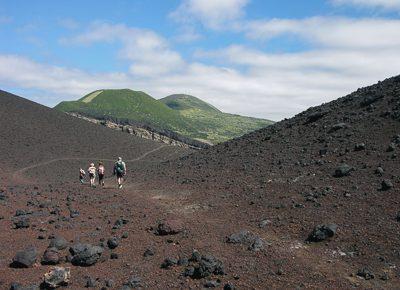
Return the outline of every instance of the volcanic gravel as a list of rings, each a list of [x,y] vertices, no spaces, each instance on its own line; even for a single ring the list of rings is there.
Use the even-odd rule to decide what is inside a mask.
[[[26,286],[41,284],[44,274],[54,266],[39,264],[46,249],[58,245],[61,237],[69,244],[63,249],[53,249],[61,256],[58,266],[71,268],[68,289],[84,289],[87,284],[112,289],[192,289],[216,286],[220,289],[400,289],[400,224],[399,219],[400,205],[400,77],[395,77],[318,107],[312,108],[292,118],[209,149],[195,152],[140,139],[79,120],[6,93],[0,94],[0,112],[3,123],[0,129],[0,242],[0,288],[8,289],[13,282]],[[78,184],[77,170],[92,160],[106,159],[107,175],[105,188],[91,188]],[[124,189],[117,190],[109,170],[117,154],[127,159],[128,173]],[[10,267],[16,253],[34,247],[37,253],[37,263],[27,268]],[[94,264],[85,267],[71,264],[75,249],[84,249],[79,258]],[[14,221],[23,217],[29,219],[29,227],[15,228]],[[160,224],[167,225],[169,230],[160,235],[156,230]]]

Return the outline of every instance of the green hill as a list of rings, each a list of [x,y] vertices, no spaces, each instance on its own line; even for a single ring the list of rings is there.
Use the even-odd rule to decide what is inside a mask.
[[[200,140],[201,139],[217,143],[222,142],[237,137],[254,130],[265,127],[273,123],[272,121],[267,120],[241,116],[222,112],[213,106],[193,96],[180,94],[172,95],[159,100],[172,109],[179,111],[180,115],[187,119],[195,130],[192,132],[188,132],[187,136],[191,138]]]
[[[187,95],[172,95],[159,100],[155,99],[143,92],[126,89],[120,90],[98,90],[87,95],[77,101],[62,102],[54,108],[62,111],[78,113],[87,116],[98,118],[110,117],[120,119],[127,119],[148,124],[158,128],[172,130],[184,136],[197,140],[210,142],[215,144],[244,134],[271,124],[272,122],[268,120],[246,117],[224,113],[211,105],[195,97]]]

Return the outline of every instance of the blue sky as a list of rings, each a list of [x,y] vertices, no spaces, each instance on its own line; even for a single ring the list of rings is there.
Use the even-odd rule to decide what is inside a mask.
[[[74,100],[93,90],[103,88],[129,88],[146,91],[157,99],[173,93],[188,93],[199,97],[228,112],[279,120],[291,116],[309,107],[337,98],[360,87],[400,73],[400,0],[310,0],[306,1],[272,0],[171,0],[148,1],[142,0],[91,1],[44,1],[0,0],[0,88],[52,107],[62,100]]]

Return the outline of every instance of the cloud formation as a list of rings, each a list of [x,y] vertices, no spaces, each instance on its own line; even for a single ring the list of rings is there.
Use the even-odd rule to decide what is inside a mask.
[[[220,29],[229,22],[236,20],[243,16],[245,7],[249,2],[249,0],[217,0],[219,1],[211,0],[183,0],[180,6],[169,16],[178,22],[189,23],[194,20],[198,21],[207,27],[214,29]]]
[[[109,42],[107,43],[119,42],[123,45],[119,53],[120,57],[132,62],[130,69],[131,73],[138,76],[148,76],[161,75],[181,69],[184,64],[182,57],[176,52],[169,48],[168,42],[161,36],[150,30],[140,29],[131,27],[121,24],[113,24],[96,22],[92,24],[86,31],[74,37],[61,39],[63,44],[81,44],[88,45],[101,42]]]
[[[377,8],[382,8],[388,10],[400,10],[400,1],[396,0],[332,0],[333,3],[337,5],[351,5],[360,7]]]

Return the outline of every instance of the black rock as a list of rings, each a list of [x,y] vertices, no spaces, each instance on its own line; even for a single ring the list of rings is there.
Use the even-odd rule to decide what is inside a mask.
[[[349,176],[350,174],[354,169],[354,168],[346,164],[341,164],[340,166],[336,168],[333,176],[338,178],[346,176]]]
[[[393,143],[391,143],[388,147],[386,151],[387,152],[391,152],[395,151],[396,147],[397,146]]]
[[[119,257],[117,253],[111,253],[110,255],[110,259],[118,259]]]
[[[118,247],[119,243],[117,238],[115,237],[113,237],[109,239],[108,238],[107,245],[110,249],[114,249]]]
[[[15,216],[23,216],[27,214],[25,210],[19,209],[17,210],[16,211]]]
[[[85,287],[88,288],[93,288],[97,286],[97,281],[91,277],[89,276],[87,277],[86,278],[86,282]]]
[[[361,151],[366,149],[366,147],[365,143],[358,143],[360,144],[356,144],[354,150],[357,151]]]
[[[334,125],[330,128],[329,132],[331,133],[332,132],[338,131],[338,130],[346,128],[348,126],[344,123],[339,123]]]
[[[11,265],[12,267],[17,268],[28,268],[32,266],[36,262],[37,256],[37,252],[36,248],[32,247],[27,248],[27,249],[17,252],[15,256]]]
[[[107,279],[105,282],[105,284],[106,286],[112,288],[110,287],[114,287],[115,284],[113,280],[111,279]]]
[[[80,215],[79,211],[74,209],[70,209],[70,218],[75,218],[79,216]]]
[[[263,249],[264,247],[264,243],[262,239],[261,238],[246,230],[243,230],[239,232],[231,235],[226,239],[227,244],[228,243],[237,244],[242,244],[248,246],[248,250],[255,251],[259,251]]]
[[[72,257],[71,261],[73,265],[82,266],[90,266],[95,264],[100,258],[103,252],[103,248],[98,246],[93,246],[89,244],[82,244],[78,243],[73,246],[69,249],[72,256]]]
[[[226,284],[225,284],[223,289],[226,290],[234,290],[235,288],[233,284],[228,283]]]
[[[205,288],[215,288],[219,286],[220,284],[221,283],[215,280],[209,280],[205,282],[204,285]]]
[[[215,256],[209,255],[202,255],[199,262],[195,262],[194,265],[190,266],[185,269],[184,275],[190,277],[194,279],[201,279],[209,276],[213,274],[216,275],[225,275],[223,263],[214,257]]]
[[[19,218],[14,221],[14,227],[15,229],[28,228],[30,227],[30,220],[26,217],[23,216]]]
[[[39,290],[40,288],[40,287],[36,285],[24,286],[23,286],[18,283],[12,283],[10,286],[10,290]]]
[[[358,269],[357,276],[359,276],[365,279],[366,280],[374,279],[375,277],[373,273],[367,268],[365,267],[363,268],[359,270]]]
[[[133,288],[141,287],[141,279],[138,277],[131,277],[125,284],[124,282],[124,286],[127,286]]]
[[[62,237],[57,236],[50,240],[49,248],[55,248],[59,250],[63,250],[67,248],[68,244],[68,242]]]
[[[382,176],[384,173],[384,169],[382,167],[378,167],[375,171],[375,175],[376,174],[380,176]]]
[[[320,242],[325,240],[334,236],[337,230],[337,225],[333,224],[328,224],[330,225],[319,225],[315,227],[313,231],[309,236],[307,239],[307,241],[312,242]]]
[[[389,190],[393,188],[393,185],[391,181],[387,179],[386,179],[382,181],[381,186],[381,190],[385,191]]]
[[[182,257],[181,256],[178,260],[177,264],[180,266],[188,266],[189,264],[189,260],[186,258]]]
[[[146,249],[143,255],[145,257],[154,256],[154,251],[152,249],[148,248],[149,249]]]
[[[169,257],[165,259],[161,265],[161,268],[165,269],[169,269],[174,266],[178,264],[178,262],[175,258],[171,258]]]

